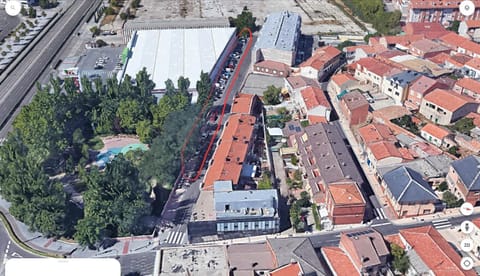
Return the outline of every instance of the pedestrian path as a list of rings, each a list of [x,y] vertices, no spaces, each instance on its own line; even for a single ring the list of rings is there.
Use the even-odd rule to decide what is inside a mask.
[[[450,228],[452,225],[448,219],[440,219],[436,220],[433,220],[432,222],[433,226],[437,229]]]
[[[166,237],[165,243],[170,244],[183,244],[186,236],[184,232],[177,231],[173,231],[169,233],[167,239]]]
[[[374,211],[377,221],[378,220],[388,219],[383,209],[384,208],[379,207],[377,208],[375,208]]]

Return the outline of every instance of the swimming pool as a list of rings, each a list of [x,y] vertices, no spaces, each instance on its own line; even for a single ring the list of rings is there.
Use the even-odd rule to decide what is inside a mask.
[[[127,145],[127,146],[119,148],[111,148],[106,151],[99,153],[96,158],[96,162],[97,166],[102,167],[103,167],[108,163],[117,155],[120,153],[124,154],[132,150],[140,150],[144,151],[148,150],[148,148],[145,144],[137,143],[135,144]]]

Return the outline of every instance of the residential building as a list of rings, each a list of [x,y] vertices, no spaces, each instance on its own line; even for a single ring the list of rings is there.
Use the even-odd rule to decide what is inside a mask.
[[[275,255],[279,268],[296,262],[302,269],[303,275],[308,276],[317,276],[328,275],[324,266],[317,254],[316,251],[308,237],[295,237],[291,238],[267,238],[267,242]],[[288,276],[292,275],[295,276],[298,274],[284,274],[284,276]]]
[[[460,133],[456,133],[454,140],[458,147],[465,149],[473,153],[474,154],[479,154],[480,152],[480,141],[476,135],[472,132],[476,129],[474,127],[470,133],[471,136]]]
[[[233,101],[231,109],[231,113],[248,114],[254,115],[259,113],[261,110],[261,103],[258,97],[258,96],[252,94],[238,93],[233,100]]]
[[[472,99],[449,90],[436,89],[423,97],[419,112],[429,120],[437,124],[444,125],[448,125],[465,116],[471,112],[477,112],[478,103],[474,103]]]
[[[330,121],[330,117],[332,108],[323,90],[317,87],[313,86],[314,87],[309,86],[301,90],[300,93],[294,95],[293,99],[295,103],[298,107],[302,117],[308,119],[310,124],[323,123]]]
[[[473,155],[471,155],[462,159],[452,162],[449,172],[447,176],[447,181],[449,185],[450,190],[458,197],[464,199],[464,201],[469,202],[475,206],[480,203],[480,157]]]
[[[317,80],[322,81],[331,75],[344,61],[342,52],[334,47],[330,46],[325,46],[315,50],[311,57],[304,62],[299,65],[300,69],[300,75],[309,78]]]
[[[381,141],[372,144],[367,147],[366,152],[366,161],[368,166],[374,168],[374,169],[378,166],[384,166],[403,162],[404,157],[401,152],[396,146],[394,142]]]
[[[339,102],[340,108],[349,125],[352,126],[362,124],[366,122],[367,120],[369,108],[369,103],[361,93],[357,90],[347,93],[341,97]]]
[[[461,257],[447,241],[432,225],[420,227],[410,228],[400,230],[400,238],[405,248],[406,253],[410,261],[410,268],[406,275],[457,275],[474,276],[477,274],[472,270],[466,271],[461,268]]]
[[[297,261],[293,261],[290,263],[273,270],[268,273],[269,276],[286,276],[290,275],[297,276],[303,276],[304,274],[302,268],[299,263],[295,262]]]
[[[361,59],[355,63],[356,67],[355,68],[355,78],[363,82],[370,83],[377,87],[381,87],[382,82],[386,76],[397,73],[402,71],[398,69],[393,67],[392,66],[373,58],[365,58]]]
[[[431,123],[427,123],[421,130],[420,132],[421,136],[422,137],[429,142],[439,147],[450,148],[452,145],[448,141],[452,139],[446,139],[452,134],[448,130],[439,126],[435,125]]]
[[[333,91],[336,95],[340,94],[343,91],[348,90],[354,86],[358,84],[355,78],[351,75],[347,73],[339,73],[341,74],[336,74],[332,76],[328,84],[327,90],[329,91]]]
[[[304,128],[304,133],[296,134],[292,142],[292,146],[296,148],[300,157],[300,167],[307,181],[306,189],[312,197],[313,201],[320,204],[325,202],[325,194],[327,185],[348,179],[355,182],[359,186],[361,190],[366,189],[368,184],[365,183],[345,143],[345,139],[337,122],[327,124],[323,123],[312,125]]]
[[[424,180],[420,174],[416,171],[404,166],[401,166],[383,175],[382,188],[398,218],[404,218],[430,214],[443,209],[441,202],[427,181]]]
[[[254,132],[256,120],[256,117],[248,114],[232,114],[229,118],[225,125],[224,129],[205,175],[202,188],[208,190],[212,190],[215,181],[224,180],[232,181],[235,186],[242,184],[241,178],[245,160],[247,156],[252,150],[255,138]]]
[[[480,42],[480,20],[464,20],[460,22],[458,30],[459,35],[463,36],[467,38],[471,39],[476,42]]]
[[[444,86],[435,80],[431,78],[422,75],[411,83],[409,88],[406,101],[404,103],[406,107],[412,110],[419,110],[423,97],[436,88],[440,88]]]
[[[316,87],[320,88],[320,84],[315,80],[300,76],[292,76],[285,78],[285,86],[288,90],[292,97],[297,97],[300,93],[300,91],[307,87]]]
[[[362,229],[358,229],[342,232],[340,235],[340,242],[339,247],[322,247],[321,251],[327,263],[331,269],[333,275],[384,275],[388,270],[387,264],[390,254],[387,246],[381,234],[372,228],[366,228]]]
[[[221,236],[236,233],[272,234],[279,231],[278,198],[276,189],[256,190],[233,190],[233,186],[231,181],[216,181],[214,184],[214,190],[213,195],[217,234]]]
[[[463,54],[470,56],[474,58],[476,57],[480,57],[480,45],[472,41],[453,32],[451,32],[437,39],[440,41],[440,42],[449,47],[458,53]]]
[[[425,35],[425,38],[430,39],[435,39],[448,33],[450,31],[448,31],[444,28],[442,24],[434,22],[407,22],[403,28],[404,31],[406,35]]]
[[[362,151],[366,151],[367,147],[372,144],[383,141],[393,142],[397,141],[393,133],[387,125],[374,122],[358,129],[359,143],[361,147]]]
[[[368,57],[373,57],[377,54],[388,50],[387,48],[382,45],[379,44],[371,46],[369,45],[360,45],[345,47],[343,50],[344,53],[346,58],[349,63],[357,61],[360,59]]]
[[[390,58],[390,62],[392,62],[396,64],[405,70],[410,70],[418,72],[429,77],[436,78],[440,77],[447,74],[454,72],[452,69],[444,68],[437,64],[427,59],[420,58],[409,54],[404,54],[406,55],[401,55]]]
[[[456,20],[461,21],[465,19],[471,20],[475,20],[480,19],[480,1],[476,0],[473,0],[475,7],[475,12],[472,16],[466,17],[461,14],[459,7],[461,2],[455,1],[451,1],[433,0],[429,1],[419,0],[410,0],[408,5],[408,9],[407,22],[435,22],[440,23],[445,26],[448,26],[448,24]]]
[[[235,244],[227,245],[227,260],[231,271],[234,270],[233,275],[260,275],[258,274],[268,275],[267,273],[272,270],[278,268],[278,264],[274,253],[267,242],[262,242],[260,243],[255,243]]]
[[[408,93],[408,90],[412,82],[413,82],[421,76],[418,72],[408,70],[395,74],[389,76],[385,76],[381,86],[381,90],[384,94],[388,96],[394,100],[395,104],[402,105],[406,98]]]
[[[480,53],[479,56],[476,57],[470,60],[466,63],[465,64],[464,68],[466,71],[466,75],[472,78],[476,79],[480,79]],[[480,47],[480,44],[476,44],[479,45]]]
[[[288,65],[283,63],[270,60],[264,60],[254,64],[253,69],[254,67],[254,72],[262,74],[264,74],[281,77],[288,77],[290,73],[291,69]]]
[[[462,54],[457,53],[452,55],[445,53],[441,53],[434,56],[428,58],[428,60],[447,69],[453,69],[460,70],[464,67],[466,63],[472,59],[472,57]]]
[[[255,64],[260,61],[267,60],[283,63],[289,66],[294,66],[297,49],[298,40],[301,32],[301,18],[298,14],[287,11],[272,13],[267,16],[264,23],[263,23],[253,50]]]
[[[480,81],[478,81],[468,78],[463,78],[459,80],[458,80],[452,90],[460,94],[466,95],[472,98],[477,102],[480,102]]]
[[[353,180],[340,181],[342,182],[331,183],[327,186],[325,200],[326,209],[327,209],[330,220],[334,225],[345,224],[353,224],[362,223],[365,214],[366,202],[358,186]]]
[[[449,53],[451,52],[451,48],[445,46],[439,43],[433,41],[429,39],[423,39],[416,41],[412,42],[409,46],[408,52],[413,55],[418,57],[425,58],[433,57],[434,56],[441,53]]]
[[[378,178],[379,182],[382,182],[384,175],[393,170],[403,166],[407,168],[411,169],[421,174],[422,178],[426,180],[431,187],[435,188],[444,181],[446,181],[446,176],[450,168],[450,163],[454,160],[446,154],[442,154],[440,155],[435,155],[417,159],[410,161],[400,163],[381,167],[377,167],[376,174]]]
[[[425,38],[425,34],[416,34],[414,35],[400,35],[384,36],[379,38],[379,43],[385,47],[388,48],[396,48],[403,51],[407,51],[410,44],[416,41],[421,40]]]

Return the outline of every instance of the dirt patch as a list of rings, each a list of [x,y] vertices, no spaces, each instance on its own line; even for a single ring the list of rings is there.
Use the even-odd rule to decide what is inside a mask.
[[[141,143],[138,137],[134,136],[120,135],[116,135],[118,136],[109,136],[101,138],[104,144],[104,146],[101,150],[101,152],[106,151],[109,149],[114,148],[120,148],[133,144]]]

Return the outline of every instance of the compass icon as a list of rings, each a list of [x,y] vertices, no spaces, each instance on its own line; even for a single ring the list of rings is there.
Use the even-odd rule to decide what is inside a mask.
[[[16,16],[21,13],[22,5],[19,0],[7,0],[5,6],[5,10],[8,15],[12,16]]]

